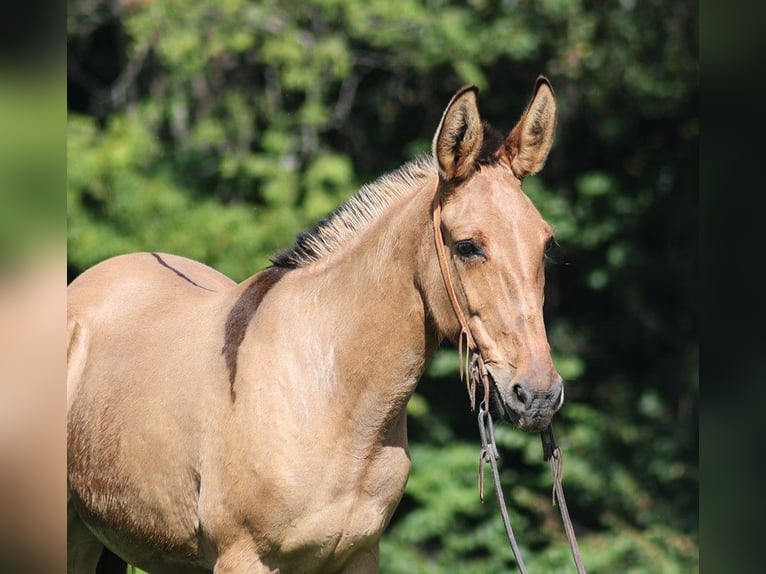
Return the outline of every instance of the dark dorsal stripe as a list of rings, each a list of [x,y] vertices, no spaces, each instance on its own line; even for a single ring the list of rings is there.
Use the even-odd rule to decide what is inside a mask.
[[[225,327],[224,343],[222,349],[229,375],[231,398],[233,402],[237,396],[234,387],[237,371],[238,350],[244,338],[248,326],[263,299],[268,292],[282,277],[289,269],[277,267],[269,267],[253,277],[245,290],[229,312]]]
[[[210,291],[215,292],[214,290],[210,289],[199,284],[180,271],[176,269],[167,263],[160,255],[155,252],[151,252],[151,255],[164,267],[168,269],[186,281],[199,288]]]

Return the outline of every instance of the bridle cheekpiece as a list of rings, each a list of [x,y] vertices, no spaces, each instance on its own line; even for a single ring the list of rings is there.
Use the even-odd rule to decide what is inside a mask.
[[[470,329],[467,318],[458,298],[445,247],[445,243],[441,227],[441,214],[442,208],[440,191],[442,180],[440,175],[435,190],[432,208],[433,228],[437,257],[445,287],[454,312],[461,328],[458,338],[458,350],[461,380],[465,379],[472,411],[476,409],[476,388],[481,382],[483,394],[478,413],[478,425],[482,446],[479,458],[479,492],[482,503],[484,499],[483,469],[485,463],[489,463],[492,470],[495,491],[509,543],[511,546],[520,574],[528,574],[513,533],[501,485],[498,466],[499,454],[495,441],[493,420],[490,410],[490,378],[486,365]],[[551,424],[541,432],[544,461],[549,462],[553,478],[553,504],[558,505],[578,574],[586,574],[565,499],[562,484],[563,472],[563,459],[560,449],[556,443]]]

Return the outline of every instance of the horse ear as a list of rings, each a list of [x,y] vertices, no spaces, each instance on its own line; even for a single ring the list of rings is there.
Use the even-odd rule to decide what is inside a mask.
[[[516,176],[520,179],[527,175],[536,173],[543,167],[552,145],[557,119],[556,103],[552,88],[547,78],[541,76],[536,80],[535,93],[520,120],[510,133],[506,141],[505,146],[511,161],[511,166]]]
[[[454,95],[444,111],[442,118],[433,140],[433,154],[437,162],[440,174],[446,181],[465,179],[475,170],[476,162],[482,147],[483,139],[483,128],[476,102],[478,90],[476,86],[470,85],[462,88]]]

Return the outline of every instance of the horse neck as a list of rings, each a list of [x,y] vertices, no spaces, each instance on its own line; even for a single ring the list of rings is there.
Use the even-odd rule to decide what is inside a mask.
[[[325,354],[322,360],[331,362],[332,375],[319,383],[317,401],[331,397],[343,397],[334,404],[339,418],[358,422],[365,427],[362,432],[374,440],[390,440],[391,427],[399,425],[395,432],[403,431],[404,422],[403,410],[438,343],[438,335],[429,318],[423,296],[416,285],[424,249],[433,251],[433,236],[430,225],[431,183],[409,196],[400,199],[377,219],[333,253],[307,267],[294,271],[295,286],[310,303],[311,321],[312,341],[303,344],[319,346]]]

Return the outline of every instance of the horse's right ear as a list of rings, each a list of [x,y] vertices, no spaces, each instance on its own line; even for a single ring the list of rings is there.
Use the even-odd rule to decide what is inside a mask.
[[[534,95],[522,117],[507,138],[505,146],[511,161],[511,168],[519,179],[538,172],[542,167],[552,146],[557,119],[557,110],[553,90],[549,81],[543,76],[539,76],[536,82]]]
[[[476,102],[478,90],[476,86],[470,85],[462,88],[454,95],[445,110],[433,140],[433,155],[436,160],[441,176],[448,181],[464,179],[471,175],[475,169],[477,159],[481,150],[483,141],[483,128]]]

